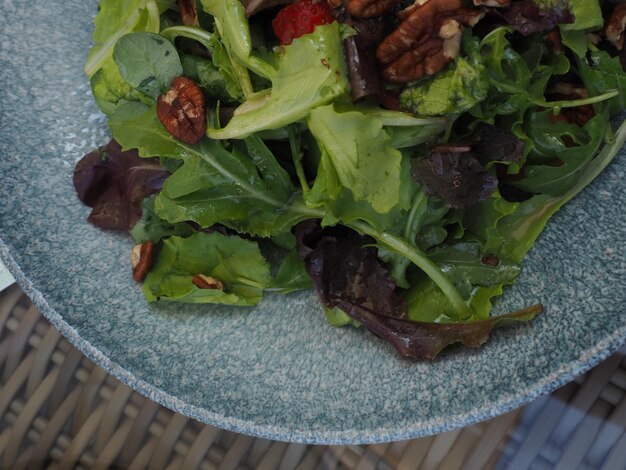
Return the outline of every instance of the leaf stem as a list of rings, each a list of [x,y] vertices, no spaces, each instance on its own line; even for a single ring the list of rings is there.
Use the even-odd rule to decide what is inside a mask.
[[[288,126],[287,129],[294,166],[300,183],[304,192],[306,193],[310,191],[310,187],[307,180],[302,163],[302,154],[300,151],[299,146],[297,142],[297,137],[295,132],[293,126]]]
[[[574,100],[550,101],[540,100],[536,100],[531,97],[529,101],[541,107],[557,109],[575,107],[599,103],[610,99],[619,95],[619,91],[613,90],[600,95],[595,96],[582,99]]]
[[[419,217],[418,214],[422,211],[424,204],[427,204],[428,200],[427,196],[424,191],[420,190],[416,195],[404,229],[404,237],[406,241],[414,242],[415,238],[420,227],[421,223],[418,224],[415,219]]]
[[[213,46],[211,43],[214,39],[213,34],[206,31],[200,28],[187,26],[173,26],[162,31],[160,34],[168,40],[173,43],[176,37],[184,37],[195,40],[203,45],[213,56]],[[239,84],[246,99],[254,93],[248,69],[242,65],[228,54],[230,62],[234,72],[238,79]]]
[[[379,243],[391,250],[395,251],[408,259],[426,273],[429,277],[441,290],[447,298],[455,310],[461,320],[469,319],[473,314],[471,310],[456,288],[447,276],[442,272],[438,266],[434,263],[420,250],[406,241],[391,234],[385,232],[379,233],[366,223],[359,221],[348,223],[347,225],[364,234],[369,235],[376,239]]]

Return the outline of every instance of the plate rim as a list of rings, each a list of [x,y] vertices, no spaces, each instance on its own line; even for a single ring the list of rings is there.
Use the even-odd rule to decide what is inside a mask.
[[[564,364],[558,369],[519,393],[506,394],[497,402],[473,408],[444,420],[440,417],[433,417],[424,421],[417,420],[414,424],[401,429],[379,428],[374,430],[310,431],[263,424],[212,412],[203,407],[191,404],[137,377],[123,366],[112,360],[78,333],[46,300],[44,294],[38,290],[10,254],[9,249],[0,236],[0,258],[14,277],[17,284],[49,322],[62,334],[65,339],[96,365],[141,395],[173,411],[206,424],[229,431],[266,439],[316,445],[364,445],[413,439],[438,434],[467,426],[499,416],[529,403],[541,395],[550,393],[591,369],[620,349],[626,342],[626,323],[593,346],[581,352],[578,357]]]

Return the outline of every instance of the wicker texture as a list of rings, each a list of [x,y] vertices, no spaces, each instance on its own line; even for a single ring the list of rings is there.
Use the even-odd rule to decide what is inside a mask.
[[[520,430],[515,431],[520,409],[490,421],[436,436],[393,443],[364,446],[312,446],[271,441],[237,434],[199,423],[162,407],[136,393],[94,365],[66,341],[40,314],[16,286],[0,294],[0,468],[50,468],[209,469],[315,469],[476,469],[495,468],[505,450],[504,462],[515,463],[514,468],[526,468],[541,457],[543,446],[564,419],[572,429],[563,439],[568,442],[577,429],[572,417],[559,416],[552,425],[537,424],[548,399],[539,400],[526,409]],[[582,379],[563,388],[557,395],[566,401],[576,402],[581,410],[595,412],[600,403],[609,403],[612,410],[602,409],[605,416],[613,416],[621,432],[610,434],[612,441],[624,440],[623,431],[626,414],[626,374],[621,356],[609,360],[593,372],[595,380],[587,382]],[[575,461],[564,451],[557,454],[565,464]],[[529,456],[520,461],[518,450]],[[541,439],[530,439],[541,431]],[[609,445],[604,457],[612,451]]]

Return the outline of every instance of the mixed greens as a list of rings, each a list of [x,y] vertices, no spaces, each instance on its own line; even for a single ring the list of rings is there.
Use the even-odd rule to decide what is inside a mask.
[[[543,307],[521,305],[518,312],[491,319],[492,300],[519,276],[524,255],[531,249],[551,216],[593,181],[612,160],[626,141],[626,123],[614,127],[615,119],[626,107],[626,76],[620,59],[622,45],[607,33],[605,22],[620,9],[608,0],[523,0],[462,3],[463,12],[480,20],[460,28],[457,57],[435,72],[401,83],[385,78],[375,54],[381,39],[398,29],[403,17],[424,2],[395,2],[394,8],[363,21],[350,14],[350,1],[329,1],[330,21],[312,26],[307,33],[280,45],[271,22],[287,5],[316,4],[327,0],[268,1],[211,0],[102,0],[95,22],[94,45],[84,66],[98,107],[107,115],[113,141],[80,160],[73,177],[80,200],[93,208],[89,220],[102,228],[128,230],[137,243],[155,248],[142,288],[147,300],[251,306],[269,292],[283,294],[315,287],[332,326],[362,326],[391,343],[402,356],[431,359],[447,346],[459,342],[474,348],[483,343],[497,324],[534,318]],[[188,77],[202,92],[204,136],[195,144],[173,136],[158,110],[177,77]]]

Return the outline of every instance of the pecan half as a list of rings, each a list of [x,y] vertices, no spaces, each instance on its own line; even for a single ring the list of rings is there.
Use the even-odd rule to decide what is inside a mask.
[[[403,83],[419,79],[426,75],[432,75],[439,71],[459,55],[460,49],[461,33],[464,26],[474,26],[484,15],[483,10],[461,7],[461,0],[430,0],[420,5],[416,4],[403,12],[401,17],[405,18],[396,31],[389,35],[379,46],[377,50],[377,58],[384,65],[383,76],[389,81]]]
[[[608,19],[605,29],[605,33],[606,37],[618,50],[622,50],[624,43],[624,33],[626,26],[626,3],[618,3]]]
[[[155,244],[151,241],[146,243],[135,245],[131,251],[131,264],[133,272],[133,279],[137,282],[142,282],[146,277],[153,264],[153,259]]]
[[[223,283],[219,280],[215,278],[202,274],[196,274],[192,279],[193,284],[200,289],[208,289],[219,290],[224,291],[225,287]]]
[[[387,12],[400,3],[401,0],[348,0],[346,7],[350,15],[361,18],[368,18],[382,15]]]
[[[172,81],[171,89],[165,94],[158,97],[157,104],[157,116],[168,132],[176,138],[188,144],[196,144],[204,137],[206,130],[206,124],[205,98],[201,90],[194,81],[186,77],[178,77]]]

